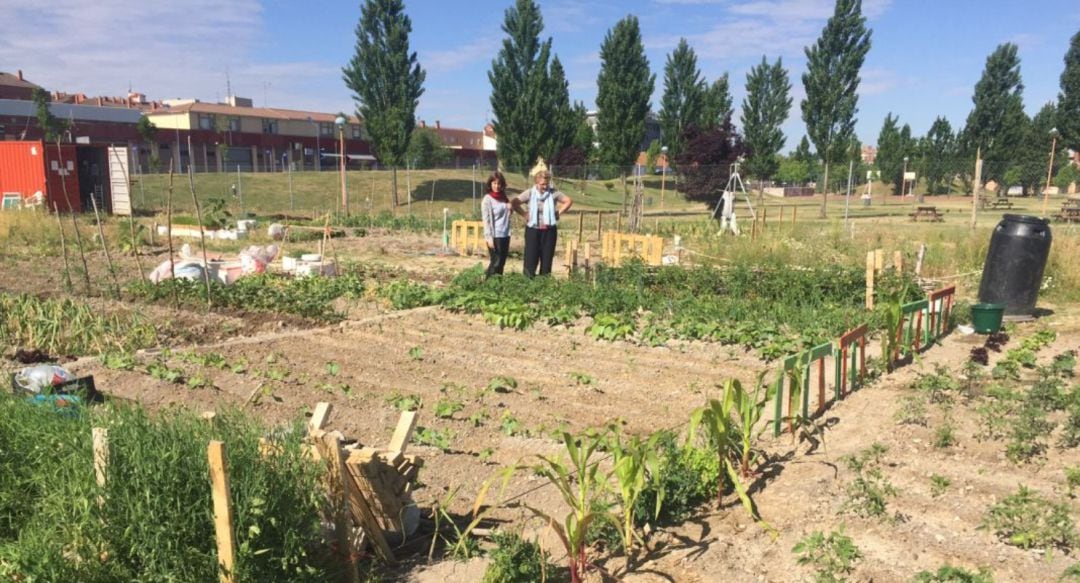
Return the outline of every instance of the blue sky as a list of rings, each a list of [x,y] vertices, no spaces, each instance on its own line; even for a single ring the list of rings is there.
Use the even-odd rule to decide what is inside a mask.
[[[355,109],[339,72],[352,54],[360,0],[198,0],[132,3],[126,0],[0,0],[0,18],[6,32],[0,37],[0,71],[23,70],[26,77],[48,89],[121,96],[130,86],[151,98],[194,97],[208,102],[225,99],[227,69],[234,94],[253,98],[257,105],[334,112]],[[936,116],[943,115],[957,128],[971,109],[971,95],[987,57],[1000,42],[1019,44],[1026,109],[1031,114],[1056,96],[1068,40],[1080,29],[1080,2],[1073,0],[864,0],[863,6],[873,32],[872,46],[862,72],[857,133],[864,143],[874,143],[886,114],[892,111],[918,135],[925,133]],[[805,132],[798,105],[804,94],[800,77],[805,65],[803,48],[815,41],[832,10],[833,0],[539,0],[546,31],[567,71],[572,98],[593,107],[600,45],[607,30],[629,13],[639,17],[648,58],[658,81],[652,107],[658,110],[666,58],[682,36],[696,50],[703,75],[710,82],[726,71],[730,76],[738,115],[746,74],[762,58],[782,58],[792,80],[794,103],[785,131],[790,151]],[[489,115],[487,71],[502,42],[501,22],[512,0],[405,0],[413,25],[412,45],[428,75],[417,117],[451,127],[481,128]]]

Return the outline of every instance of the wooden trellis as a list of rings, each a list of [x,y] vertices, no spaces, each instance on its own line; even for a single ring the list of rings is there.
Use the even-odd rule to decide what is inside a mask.
[[[603,234],[601,259],[604,263],[613,266],[619,266],[624,260],[634,257],[640,258],[646,265],[655,266],[661,265],[664,242],[662,237],[650,235],[635,235],[608,231]]]
[[[451,247],[461,255],[477,254],[487,248],[483,238],[483,223],[479,221],[454,220],[452,224],[451,237]]]

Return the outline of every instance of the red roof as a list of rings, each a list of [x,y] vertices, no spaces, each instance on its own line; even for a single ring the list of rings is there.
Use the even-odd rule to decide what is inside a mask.
[[[304,121],[309,120],[322,123],[333,123],[337,117],[337,114],[273,108],[243,107],[237,107],[226,104],[195,102],[176,106],[168,107],[148,112],[147,115],[168,115],[180,113],[204,113],[233,116],[254,117],[283,120]],[[361,123],[357,116],[348,116],[349,123]]]

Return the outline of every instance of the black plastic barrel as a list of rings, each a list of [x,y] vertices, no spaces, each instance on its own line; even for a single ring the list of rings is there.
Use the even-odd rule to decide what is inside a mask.
[[[1032,216],[1006,214],[994,230],[986,258],[979,291],[979,302],[991,304],[1004,304],[1006,316],[1028,316],[1033,314],[1051,244],[1052,236],[1048,220]]]

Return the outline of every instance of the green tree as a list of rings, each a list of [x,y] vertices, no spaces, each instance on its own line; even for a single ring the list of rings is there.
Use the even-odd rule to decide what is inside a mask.
[[[451,153],[437,132],[430,128],[417,128],[412,133],[406,157],[407,164],[414,168],[432,168],[448,162],[451,158]]]
[[[1071,38],[1069,48],[1064,58],[1065,66],[1060,78],[1060,92],[1058,98],[1058,112],[1057,127],[1060,133],[1060,146],[1080,152],[1080,30]]]
[[[516,4],[506,10],[502,30],[507,35],[487,77],[492,87],[490,101],[495,120],[493,124],[499,139],[497,143],[497,156],[504,167],[518,170],[525,174],[552,142],[551,136],[555,125],[550,107],[553,102],[548,93],[551,39],[540,42],[540,35],[543,29],[543,21],[538,5],[532,0],[516,0]]]
[[[1052,101],[1045,104],[1031,120],[1025,120],[1025,129],[1022,142],[1012,164],[1014,171],[1011,177],[1015,180],[1008,185],[1021,185],[1024,195],[1042,192],[1045,186],[1048,169],[1053,168],[1049,158],[1052,139],[1050,132],[1054,126],[1057,115],[1056,105]]]
[[[927,184],[928,192],[933,195],[948,193],[948,186],[952,181],[952,171],[954,162],[955,138],[950,124],[946,118],[940,116],[935,119],[924,140],[920,153],[922,172]]]
[[[664,89],[659,117],[664,144],[668,147],[669,155],[676,156],[683,151],[683,134],[689,126],[700,126],[704,110],[707,87],[701,77],[698,67],[696,54],[684,39],[680,39],[678,46],[667,58],[664,76]]]
[[[778,158],[778,168],[775,176],[776,180],[786,185],[805,185],[810,179],[810,172],[809,163],[804,160],[797,159],[791,156],[782,156]]]
[[[729,87],[729,73],[725,73],[715,80],[711,86],[706,90],[701,121],[702,129],[715,129],[722,126],[732,114],[733,102]]]
[[[1006,43],[999,46],[987,59],[983,73],[976,85],[973,97],[974,108],[968,115],[965,134],[965,147],[969,155],[974,155],[979,148],[983,161],[982,179],[986,181],[995,180],[1001,185],[1005,182],[1005,172],[1010,162],[1015,156],[1023,138],[1025,119],[1022,100],[1023,85],[1020,74],[1020,65],[1016,44]]]
[[[741,122],[748,154],[745,165],[747,173],[763,181],[773,177],[779,165],[777,156],[784,145],[785,139],[781,126],[787,118],[792,104],[790,93],[791,85],[780,58],[771,66],[763,56],[760,64],[753,67],[748,74],[746,84],[746,96],[743,100]]]
[[[645,119],[650,107],[650,98],[655,86],[655,75],[650,72],[649,63],[645,53],[637,16],[630,15],[621,20],[607,32],[600,49],[601,67],[598,77],[598,91],[596,101],[598,109],[597,129],[601,163],[614,166],[629,166],[637,159],[645,131]]]
[[[579,121],[577,113],[569,98],[569,84],[566,78],[564,68],[556,55],[552,60],[548,77],[546,83],[549,89],[545,94],[549,101],[546,108],[551,120],[551,131],[546,143],[541,149],[541,155],[550,160],[556,158],[563,150],[572,146]]]
[[[893,185],[893,194],[898,195],[902,193],[903,165],[904,148],[898,125],[898,119],[890,112],[886,117],[877,140],[878,148],[875,163],[880,176],[880,180],[884,183]]]
[[[827,188],[830,166],[833,161],[844,159],[856,123],[859,77],[860,70],[870,47],[871,32],[865,26],[866,20],[861,11],[861,0],[836,0],[834,11],[814,45],[806,48],[807,71],[801,76],[807,96],[801,103],[802,116],[807,126],[807,131],[823,162],[826,189],[819,215],[825,219],[827,207]]]
[[[791,157],[794,160],[805,163],[808,172],[806,181],[816,181],[820,175],[819,160],[818,156],[812,151],[810,142],[804,134],[801,140],[795,151],[792,152]]]
[[[345,85],[352,91],[358,117],[362,119],[376,155],[382,163],[390,166],[392,171],[392,206],[395,211],[399,203],[397,183],[397,168],[404,162],[415,123],[415,112],[421,95],[426,74],[417,61],[416,52],[410,53],[409,38],[411,31],[411,19],[405,14],[402,0],[365,0],[361,8],[361,16],[355,31],[356,38],[355,53],[347,67],[342,68]]]
[[[36,115],[39,127],[43,133],[44,141],[49,142],[58,142],[64,134],[70,127],[68,122],[53,115],[50,109],[49,104],[51,100],[49,93],[45,90],[41,88],[33,88],[31,98],[35,105]]]
[[[147,151],[151,168],[157,170],[160,163],[155,142],[158,131],[157,127],[147,116],[142,115],[136,125],[136,131],[140,136]],[[224,145],[220,145],[219,148],[224,148]]]

